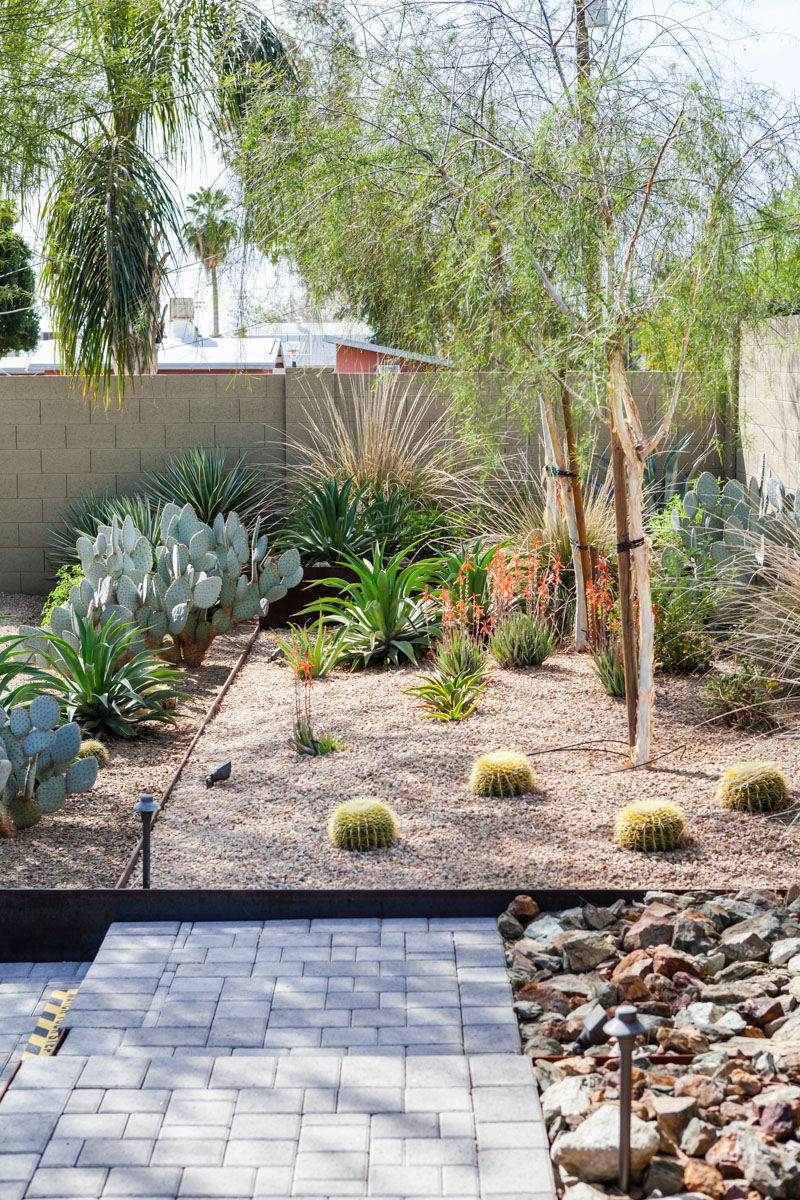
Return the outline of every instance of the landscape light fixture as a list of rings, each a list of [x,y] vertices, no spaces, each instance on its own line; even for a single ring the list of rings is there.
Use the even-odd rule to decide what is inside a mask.
[[[590,1047],[601,1043],[606,1040],[605,1026],[608,1020],[608,1014],[601,1004],[597,1003],[593,1007],[583,1021],[582,1029],[571,1050],[571,1054],[581,1054]]]
[[[140,814],[142,825],[142,887],[147,890],[150,886],[150,836],[152,820],[161,807],[154,799],[152,794],[142,794],[139,802],[135,807],[134,811]]]
[[[212,788],[215,783],[226,781],[231,776],[231,761],[227,761],[207,776],[205,782],[207,788]]]
[[[617,1007],[615,1016],[605,1024],[604,1031],[607,1036],[616,1038],[619,1047],[620,1067],[620,1117],[618,1171],[618,1181],[620,1189],[627,1194],[630,1184],[631,1162],[631,1151],[630,1140],[632,1105],[632,1065],[633,1049],[636,1037],[647,1033],[647,1029],[639,1019],[635,1005],[621,1005]]]

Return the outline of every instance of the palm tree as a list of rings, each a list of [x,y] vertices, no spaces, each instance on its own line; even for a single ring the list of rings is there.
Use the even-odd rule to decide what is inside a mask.
[[[230,207],[231,201],[223,190],[204,187],[189,195],[186,209],[188,220],[183,227],[183,236],[186,246],[203,265],[212,280],[213,326],[212,337],[219,337],[219,304],[217,270],[225,259],[231,244],[237,233],[236,221]]]
[[[180,163],[205,126],[221,132],[234,130],[246,114],[253,81],[274,74],[275,81],[293,72],[277,32],[252,0],[88,0],[69,6],[55,0],[17,0],[13,22],[0,1],[0,82],[13,82],[9,121],[0,128],[0,176],[34,204],[42,186],[49,187],[45,204],[42,281],[60,345],[62,371],[80,376],[108,400],[113,372],[121,403],[126,378],[154,371],[166,265],[183,225],[164,161]]]

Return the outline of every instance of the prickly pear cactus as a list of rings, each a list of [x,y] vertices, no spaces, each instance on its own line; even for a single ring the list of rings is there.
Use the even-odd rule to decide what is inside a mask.
[[[98,765],[95,759],[77,759],[81,743],[80,727],[75,723],[60,725],[60,707],[51,696],[39,696],[28,705],[8,710],[0,708],[0,829],[11,830],[30,827],[38,822],[44,813],[54,812],[63,806],[66,796],[91,790],[97,777]]]
[[[167,504],[161,514],[161,542],[154,550],[128,516],[120,527],[115,518],[111,526],[101,526],[94,542],[84,537],[77,542],[84,579],[70,591],[69,604],[52,609],[50,629],[68,640],[77,641],[73,628],[73,613],[104,623],[110,619],[139,628],[140,634],[131,644],[131,655],[144,648],[161,653],[165,658],[193,666],[200,665],[215,637],[227,633],[233,624],[267,613],[269,603],[280,599],[303,579],[298,552],[290,549],[276,561],[267,555],[267,536],[260,535],[258,520],[251,538],[235,512],[217,516],[212,527],[200,521],[191,505]],[[35,647],[35,630],[27,630]]]

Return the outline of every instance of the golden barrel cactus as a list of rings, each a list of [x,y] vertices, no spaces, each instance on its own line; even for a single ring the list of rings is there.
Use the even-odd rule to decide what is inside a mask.
[[[533,772],[528,758],[522,753],[509,750],[499,750],[482,755],[474,761],[470,778],[470,788],[474,795],[496,797],[508,797],[521,795],[533,790]]]
[[[784,808],[789,802],[789,786],[786,777],[774,763],[754,761],[740,763],[726,769],[721,776],[717,785],[716,796],[723,807],[748,812],[770,812]]]
[[[615,827],[615,840],[623,848],[638,851],[650,852],[669,851],[678,848],[684,840],[686,824],[683,813],[679,807],[671,802],[659,800],[639,800],[631,803],[619,812]]]

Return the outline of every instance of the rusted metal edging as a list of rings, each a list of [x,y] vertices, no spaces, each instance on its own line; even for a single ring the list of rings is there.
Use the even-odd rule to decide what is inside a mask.
[[[176,785],[197,743],[211,720],[218,710],[226,694],[248,657],[260,633],[260,627],[257,623],[255,628],[246,645],[214,699],[162,795],[159,804],[159,810],[154,814],[151,827],[155,825],[159,816]],[[127,885],[142,853],[143,840],[141,836],[115,885],[115,889],[124,889]]]

